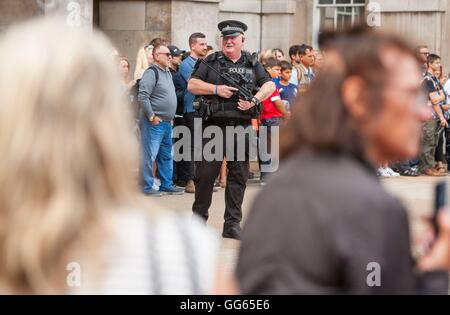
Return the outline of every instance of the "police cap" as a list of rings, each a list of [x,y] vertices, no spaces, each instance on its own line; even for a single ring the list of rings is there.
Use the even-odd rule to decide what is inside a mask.
[[[239,21],[233,20],[225,20],[227,21],[223,21],[218,24],[218,28],[221,32],[222,36],[234,36],[243,35],[244,33],[247,29],[247,25],[244,23]]]

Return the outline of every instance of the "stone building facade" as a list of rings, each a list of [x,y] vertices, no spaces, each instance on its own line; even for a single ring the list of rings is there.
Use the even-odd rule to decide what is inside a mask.
[[[431,51],[441,54],[446,70],[450,69],[450,0],[261,0],[80,0],[0,0],[0,32],[13,23],[36,16],[50,14],[56,11],[66,16],[72,25],[90,28],[94,26],[104,31],[122,54],[128,56],[133,64],[138,48],[155,37],[163,37],[183,49],[188,49],[187,39],[190,34],[197,31],[205,32],[209,44],[216,48],[220,46],[217,22],[224,19],[240,19],[250,27],[246,35],[246,50],[253,51],[278,47],[286,52],[289,46],[295,43],[307,43],[317,47],[317,36],[324,27],[340,28],[360,20],[370,21],[380,27],[390,29],[405,35],[417,44],[427,44]]]

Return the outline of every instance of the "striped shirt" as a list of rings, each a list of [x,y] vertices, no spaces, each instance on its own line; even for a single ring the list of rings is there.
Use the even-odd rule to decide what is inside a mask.
[[[105,260],[106,270],[102,270],[100,277],[81,280],[81,285],[73,294],[175,294],[179,295],[208,294],[212,293],[219,249],[219,238],[197,218],[192,219],[176,213],[165,213],[152,221],[144,213],[136,212],[130,212],[117,219],[115,223],[117,228],[115,232],[116,236],[105,248]]]

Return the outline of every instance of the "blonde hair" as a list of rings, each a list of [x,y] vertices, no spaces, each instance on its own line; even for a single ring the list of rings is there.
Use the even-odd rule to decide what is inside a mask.
[[[259,60],[261,64],[265,65],[267,59],[274,57],[274,51],[271,49],[267,49],[269,50],[264,50],[260,52],[259,56]]]
[[[93,253],[102,244],[103,226],[107,214],[134,199],[136,181],[133,172],[137,151],[133,139],[132,130],[121,91],[118,67],[110,56],[111,46],[104,36],[98,33],[69,28],[62,22],[52,19],[40,19],[18,26],[14,26],[4,34],[0,46],[0,152],[1,160],[0,166],[0,286],[15,293],[47,293],[64,292],[67,259],[74,256],[78,248],[86,253],[88,247]]]
[[[152,56],[153,46],[151,45],[145,45],[147,46],[142,46],[139,50],[136,57],[136,64],[134,74],[134,80],[136,80],[141,79],[143,74],[148,67],[149,67],[148,56]]]

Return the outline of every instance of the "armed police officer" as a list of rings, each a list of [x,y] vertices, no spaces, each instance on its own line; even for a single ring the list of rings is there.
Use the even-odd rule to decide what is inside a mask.
[[[217,126],[222,130],[224,148],[234,139],[227,139],[226,126],[241,126],[245,128],[251,125],[251,119],[258,117],[262,101],[271,95],[275,91],[275,86],[269,75],[261,64],[257,61],[257,57],[243,50],[245,38],[244,33],[248,28],[243,22],[228,20],[217,24],[222,36],[222,51],[213,53],[203,60],[199,60],[188,83],[188,90],[196,96],[196,116],[202,118],[202,128],[204,129],[210,126]],[[241,153],[234,149],[233,156],[228,156],[225,148],[223,152],[227,159],[228,174],[225,195],[225,219],[222,236],[226,238],[240,239],[242,212],[241,208],[249,172],[248,142],[246,143],[243,160],[236,157]],[[219,173],[223,158],[219,160],[206,160],[202,153],[201,161],[195,161],[195,199],[192,211],[207,220],[213,192],[214,183]],[[248,141],[248,134],[244,135]],[[208,141],[203,140],[203,145]]]

